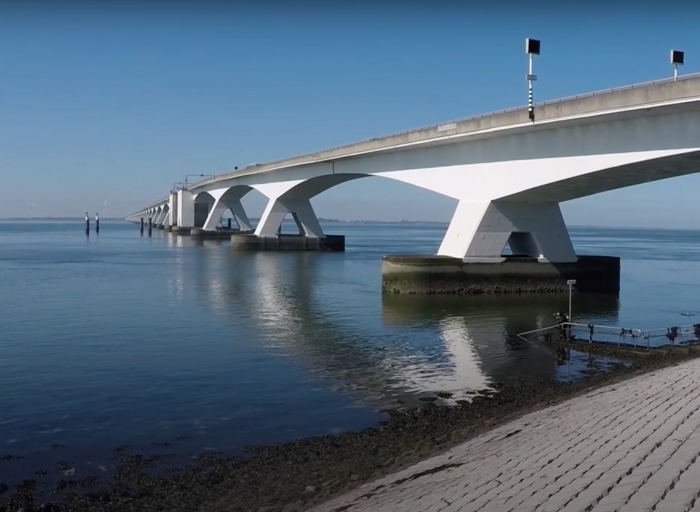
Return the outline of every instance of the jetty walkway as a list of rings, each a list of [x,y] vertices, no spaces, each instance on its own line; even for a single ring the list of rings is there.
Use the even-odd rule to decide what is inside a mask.
[[[598,389],[560,404],[529,414],[402,471],[362,486],[354,491],[315,508],[314,512],[400,511],[405,512],[510,512],[584,512],[700,512],[700,360],[694,360]]]

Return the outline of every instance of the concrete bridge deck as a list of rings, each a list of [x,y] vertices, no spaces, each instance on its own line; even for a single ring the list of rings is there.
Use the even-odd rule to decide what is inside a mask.
[[[403,471],[363,486],[353,492],[315,508],[314,512],[398,511],[407,512],[510,512],[584,512],[700,512],[700,361],[696,360],[602,388],[566,402],[525,416]]]
[[[311,163],[337,160],[379,151],[391,151],[415,144],[434,144],[460,137],[522,125],[525,129],[534,124],[541,124],[562,119],[649,105],[654,105],[700,97],[700,74],[691,74],[672,79],[664,79],[578,95],[535,104],[536,120],[533,124],[528,118],[528,111],[526,106],[509,109],[493,113],[488,113],[350,144],[258,165],[248,168],[220,174],[189,184],[188,189],[193,190],[225,180],[269,172]],[[150,204],[144,210],[167,202],[167,196]]]

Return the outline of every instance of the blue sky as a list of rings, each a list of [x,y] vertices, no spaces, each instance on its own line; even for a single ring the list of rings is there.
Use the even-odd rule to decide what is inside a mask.
[[[263,0],[229,7],[216,3],[178,4],[156,3],[117,8],[108,2],[97,6],[77,2],[60,8],[36,2],[0,2],[0,179],[0,217],[27,216],[33,202],[35,216],[80,216],[85,210],[98,211],[107,200],[107,216],[123,216],[159,197],[188,173],[220,173],[255,162],[263,162],[463,117],[523,105],[526,101],[524,37],[542,39],[542,55],[536,59],[536,102],[670,76],[669,49],[687,51],[682,73],[700,72],[700,39],[697,35],[700,6],[621,2],[552,3],[494,2],[487,7],[468,2],[344,3],[270,3]],[[695,175],[615,191],[566,203],[562,208],[570,224],[692,228],[700,218],[700,176]],[[344,184],[313,200],[319,216],[350,219],[449,220],[455,202],[432,193],[377,177]],[[264,202],[260,195],[245,200],[250,216],[259,216]]]

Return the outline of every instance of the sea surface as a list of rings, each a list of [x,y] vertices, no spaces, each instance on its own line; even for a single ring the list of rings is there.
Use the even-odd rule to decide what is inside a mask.
[[[381,296],[381,255],[435,253],[447,226],[432,224],[375,224],[325,223],[326,232],[346,235],[346,253],[235,253],[222,241],[198,242],[159,231],[142,237],[134,224],[103,221],[100,235],[85,236],[80,222],[0,221],[0,482],[12,483],[32,476],[35,470],[54,471],[57,460],[80,473],[109,471],[117,462],[112,449],[124,443],[144,451],[158,443],[170,443],[169,449],[194,453],[212,449],[233,453],[250,444],[272,443],[366,427],[384,418],[385,408],[418,405],[421,398],[448,391],[453,401],[488,388],[492,383],[517,378],[576,379],[593,367],[604,368],[609,361],[575,355],[566,363],[546,348],[519,340],[517,333],[554,322],[553,313],[567,310],[567,297],[459,298]],[[574,321],[645,329],[698,323],[700,275],[700,231],[571,228],[574,245],[579,253],[622,256],[622,290],[620,299],[573,297]]]

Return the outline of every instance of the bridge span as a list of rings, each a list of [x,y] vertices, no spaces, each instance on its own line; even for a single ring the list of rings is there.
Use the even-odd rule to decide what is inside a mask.
[[[551,264],[575,264],[578,260],[559,206],[561,202],[624,187],[697,172],[700,168],[700,73],[535,104],[536,120],[530,122],[526,107],[451,122],[260,165],[208,178],[175,191],[130,216],[127,220],[151,219],[156,223],[183,228],[215,229],[225,211],[230,209],[242,231],[254,231],[255,237],[276,237],[285,215],[292,214],[303,237],[320,239],[325,236],[309,199],[339,184],[369,176],[379,176],[407,183],[457,199],[458,205],[437,254],[469,262],[500,259],[507,245],[516,254]],[[257,227],[252,225],[242,205],[241,198],[255,188],[269,199]]]

